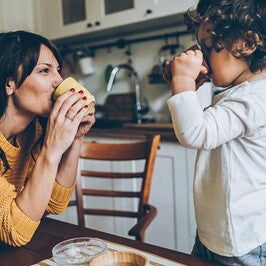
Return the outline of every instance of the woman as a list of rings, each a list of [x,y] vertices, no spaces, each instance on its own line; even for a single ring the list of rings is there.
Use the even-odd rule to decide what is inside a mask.
[[[52,98],[53,93],[62,80],[60,74],[61,62],[57,48],[45,38],[32,33],[21,31],[0,33],[0,221],[1,225],[0,232],[0,240],[10,245],[17,246],[24,245],[29,242],[39,224],[41,218],[45,212],[57,214],[63,211],[67,206],[75,185],[75,179],[81,144],[84,136],[95,122],[94,109],[89,115],[85,115],[87,110],[86,99],[81,93],[73,88],[61,96],[53,103]]]

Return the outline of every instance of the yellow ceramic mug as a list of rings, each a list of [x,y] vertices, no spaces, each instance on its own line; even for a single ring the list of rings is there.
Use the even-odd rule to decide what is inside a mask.
[[[73,78],[71,77],[69,77],[67,78],[61,82],[57,88],[54,93],[53,98],[54,101],[61,95],[72,88],[73,88],[77,91],[83,90],[83,95],[87,97],[88,110],[86,113],[87,115],[90,111],[90,110],[94,108],[95,104],[95,97],[84,87]]]

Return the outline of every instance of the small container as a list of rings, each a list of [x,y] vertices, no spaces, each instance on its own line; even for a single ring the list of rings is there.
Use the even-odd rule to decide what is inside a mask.
[[[149,265],[149,261],[144,255],[137,253],[131,252],[127,252],[123,251],[125,252],[115,252],[109,253],[99,256],[91,261],[89,265],[92,266],[147,266]]]
[[[79,64],[82,74],[86,75],[90,75],[94,73],[95,71],[94,67],[93,66],[93,58],[88,56],[80,58],[78,62],[79,62]]]
[[[107,244],[103,241],[99,239],[95,238],[85,237],[81,237],[79,238],[75,238],[71,239],[61,242],[55,246],[52,250],[53,258],[58,265],[64,266],[69,265],[67,266],[73,265],[77,266],[78,265],[87,265],[90,261],[98,256],[107,252]]]

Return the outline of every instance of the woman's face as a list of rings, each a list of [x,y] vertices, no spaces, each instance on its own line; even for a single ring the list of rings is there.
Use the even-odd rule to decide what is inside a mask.
[[[59,65],[56,59],[50,49],[43,45],[41,45],[40,53],[38,61],[32,72],[25,80],[20,87],[16,88],[13,94],[13,102],[16,109],[25,114],[33,117],[37,116],[48,116],[53,103],[52,100],[52,96],[56,88],[62,80],[62,78],[59,73]]]
[[[232,55],[230,51],[225,48],[218,52],[214,48],[212,42],[210,31],[210,25],[201,25],[198,31],[197,35],[198,41],[207,60],[210,68],[211,69],[211,73],[210,77],[215,85],[219,87],[227,87],[232,85],[236,85],[240,83],[245,79],[246,75],[250,73],[248,65],[244,59],[238,59]]]

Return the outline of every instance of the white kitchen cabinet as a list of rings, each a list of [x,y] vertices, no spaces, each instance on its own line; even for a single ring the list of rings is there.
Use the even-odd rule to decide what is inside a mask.
[[[40,31],[50,39],[55,39],[78,35],[110,28],[124,24],[133,23],[136,19],[136,15],[140,8],[138,0],[134,5],[134,0],[120,1],[114,0],[45,0],[47,1],[36,0],[35,4],[39,14],[37,18]],[[108,5],[109,2],[113,2],[119,11],[117,11],[110,5]],[[119,4],[119,3],[121,3],[121,8]]]
[[[193,203],[192,196],[192,182],[194,169],[195,151],[186,149],[176,142],[160,142],[160,147],[156,159],[149,203],[157,207],[158,213],[156,217],[146,231],[146,242],[172,249],[188,253],[191,251],[194,241],[196,227],[195,224]],[[93,217],[87,217],[87,226],[96,229],[123,236],[128,237],[127,232],[131,225],[133,225],[132,221],[121,218],[115,218]],[[65,220],[72,223],[77,223],[75,207],[69,207],[64,214],[57,216],[53,218]],[[117,171],[120,167],[134,169],[136,165],[123,163],[114,167],[114,165],[107,165]],[[97,137],[90,137],[89,140],[118,142],[126,140],[101,138]],[[101,202],[97,199],[92,203],[97,205],[102,204],[106,204],[110,206],[117,203],[111,201]],[[133,187],[137,184],[131,183],[124,183],[120,181],[119,189],[129,186]],[[94,164],[95,169],[102,168],[107,166]],[[123,204],[136,204],[126,202]]]
[[[190,8],[194,5],[195,5],[195,0],[179,1],[181,0],[146,0],[145,3],[147,9],[151,11],[150,18],[158,18],[160,17],[172,15],[184,12]],[[138,1],[145,2],[141,0],[140,0]]]
[[[24,1],[16,0],[0,0],[0,31],[2,32],[18,30],[22,30],[33,31],[35,30],[34,26],[33,5],[33,0],[22,0]]]
[[[160,148],[155,166],[152,186],[151,190],[150,203],[155,205],[158,210],[158,215],[147,231],[147,242],[157,245],[188,253],[190,253],[194,242],[195,232],[196,228],[194,214],[192,188],[192,184],[194,169],[195,151],[186,149],[177,143],[171,142],[162,142]]]
[[[127,25],[176,14],[181,13],[185,11],[194,4],[194,0],[185,1],[173,0],[90,0],[48,0],[44,1],[40,0],[35,0],[34,3],[36,12],[35,15],[38,31],[40,33],[51,39],[60,39],[66,37],[84,34],[88,33]]]
[[[38,27],[38,32],[50,39],[54,39],[86,33],[91,31],[98,25],[100,12],[99,1],[89,0],[79,0],[75,1],[61,0],[48,0],[44,1],[40,0],[35,0],[35,8],[36,12],[35,15]],[[91,24],[91,27],[88,25]]]

